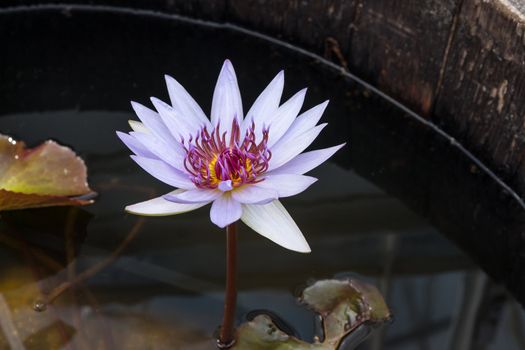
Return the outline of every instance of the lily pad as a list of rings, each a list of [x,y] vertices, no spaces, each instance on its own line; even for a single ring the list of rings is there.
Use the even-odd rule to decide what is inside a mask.
[[[26,148],[24,142],[17,141],[8,136],[0,134],[0,211],[40,207],[68,205],[83,205],[93,203],[90,199],[82,197],[93,193],[87,184],[87,169],[85,163],[70,148],[60,145],[53,141],[47,141],[34,148]]]
[[[355,279],[341,280],[320,280],[304,290],[301,299],[305,306],[317,312],[321,320],[322,332],[313,342],[307,342],[290,335],[279,329],[268,315],[259,315],[252,320],[243,324],[238,328],[236,344],[231,349],[238,350],[345,350],[353,349],[367,337],[368,331],[363,332],[363,328],[377,326],[391,319],[391,314],[380,292],[374,286]]]

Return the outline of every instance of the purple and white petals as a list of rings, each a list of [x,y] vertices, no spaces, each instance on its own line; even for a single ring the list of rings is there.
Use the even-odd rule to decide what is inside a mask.
[[[210,214],[211,221],[219,227],[223,228],[230,224],[235,222],[240,219],[243,211],[240,203],[233,199],[230,193],[224,193],[223,195],[216,199],[213,203],[211,207]]]
[[[270,129],[268,144],[270,147],[284,135],[298,115],[304,101],[307,89],[305,88],[298,92],[278,108],[278,109],[274,114],[267,117],[265,123]]]
[[[126,134],[117,131],[118,137],[136,154],[131,157],[146,171],[161,181],[180,189],[157,198],[125,207],[128,212],[140,215],[172,215],[190,211],[211,203],[210,217],[212,222],[222,228],[240,219],[257,232],[285,248],[300,252],[310,252],[310,248],[298,227],[277,198],[300,194],[318,179],[302,175],[325,161],[345,144],[300,154],[315,140],[326,124],[317,125],[328,104],[326,101],[298,115],[303,105],[306,89],[301,90],[280,106],[284,83],[284,72],[280,71],[257,98],[244,119],[242,101],[235,72],[230,61],[226,60],[223,65],[214,90],[210,120],[183,86],[170,76],[165,77],[172,106],[156,98],[150,98],[157,112],[133,101],[132,106],[141,121],[130,121],[133,132]]]
[[[279,142],[271,148],[272,156],[269,165],[269,171],[277,168],[283,165],[287,162],[291,160],[307,148],[317,137],[322,130],[327,124],[323,123],[303,133],[296,138],[289,137],[289,134],[285,135]]]
[[[303,253],[309,253],[311,250],[302,233],[294,221],[286,210],[278,200],[276,200],[270,203],[262,205],[244,204],[241,219],[244,223],[258,233],[284,248]]]
[[[177,114],[175,110],[169,105],[162,101],[154,97],[151,97],[151,100],[162,120],[162,121],[167,127],[173,137],[177,140],[188,137],[188,135],[192,135],[196,134],[200,126],[197,124],[193,124],[182,116]]]
[[[313,177],[303,175],[289,174],[279,174],[277,175],[271,175],[265,176],[264,180],[254,185],[253,186],[265,189],[269,189],[277,192],[279,198],[293,196],[300,193],[304,191],[314,183],[318,180]]]
[[[185,173],[184,162],[185,156],[185,152],[183,148],[179,143],[175,143],[170,145],[166,144],[161,138],[157,138],[150,134],[131,132],[130,135],[151,152],[155,156],[151,157],[144,156],[148,158],[160,159],[179,170]]]
[[[184,118],[187,118],[193,124],[205,127],[211,131],[212,128],[209,120],[204,113],[201,108],[181,84],[172,77],[165,74],[165,78],[171,103],[174,110]]]
[[[279,197],[278,193],[275,189],[271,188],[267,188],[259,186],[262,182],[261,183],[249,185],[249,184],[236,189],[231,193],[234,200],[244,204],[265,204],[271,202]]]
[[[158,113],[136,102],[131,102],[132,107],[139,118],[142,122],[147,132],[143,133],[150,133],[164,141],[169,144],[173,144],[177,142],[164,123]],[[132,126],[133,130],[138,132],[145,131],[139,129],[137,130]]]
[[[170,166],[164,162],[160,160],[153,159],[136,156],[131,155],[131,158],[148,173],[163,182],[174,187],[185,189],[194,189],[195,186],[188,176],[184,173]]]
[[[176,194],[169,194],[164,196],[165,199],[173,202],[180,203],[208,203],[220,197],[223,193],[219,190],[197,189],[192,189],[194,190],[183,191]]]
[[[135,138],[128,134],[118,131],[117,130],[117,135],[120,139],[135,155],[143,157],[156,159],[157,157],[151,151]]]
[[[285,136],[292,138],[296,137],[309,130],[316,126],[328,104],[329,101],[325,101],[325,102],[313,107],[300,115],[294,120],[290,127],[286,132]]]
[[[207,202],[201,203],[187,204],[183,204],[171,202],[164,199],[164,195],[150,200],[127,206],[125,209],[127,212],[138,215],[149,216],[163,216],[174,215],[183,213],[191,211],[199,208],[208,204]],[[166,195],[176,195],[184,190],[176,190]]]
[[[241,97],[235,72],[230,61],[226,60],[223,65],[214,91],[211,112],[211,122],[214,127],[220,123],[220,133],[231,131],[232,123],[235,118],[240,126],[243,120],[243,110]]]
[[[303,174],[315,168],[327,160],[341,148],[347,144],[345,143],[339,145],[323,149],[316,150],[303,153],[298,155],[290,161],[279,167],[275,169],[270,171],[268,174],[274,175],[279,174]]]
[[[274,114],[279,107],[280,102],[284,86],[284,71],[280,71],[274,78],[257,98],[252,106],[246,115],[246,117],[242,124],[241,133],[243,136],[247,129],[251,127],[252,123],[254,123],[256,127],[256,132],[259,137],[262,133],[262,128],[265,123],[267,124],[267,119]]]

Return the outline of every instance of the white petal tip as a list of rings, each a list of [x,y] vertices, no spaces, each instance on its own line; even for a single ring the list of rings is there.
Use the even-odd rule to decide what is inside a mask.
[[[129,213],[130,214],[142,216],[156,216],[163,215],[160,213],[148,212],[144,212],[138,209],[137,205],[135,204],[133,205],[129,205],[124,208],[125,212]]]
[[[306,254],[311,253],[311,249],[309,245],[306,241],[302,241],[304,242],[297,242],[289,244],[284,244],[286,245],[279,244],[284,248],[294,252]]]
[[[222,229],[226,228],[228,225],[223,225],[219,223],[213,222],[212,220],[213,224],[214,224],[218,227]]]
[[[140,112],[144,107],[143,105],[135,101],[130,101],[132,108],[135,112],[137,114],[139,114],[139,110]]]
[[[280,84],[284,84],[284,70],[280,70],[277,74],[274,79],[274,82],[278,82]]]
[[[308,247],[300,250],[295,250],[296,252],[306,254],[311,253],[311,249],[312,248]]]
[[[129,205],[125,207],[124,210],[129,213],[134,214],[141,215],[135,211],[134,211],[133,207],[135,206],[133,205]]]
[[[168,88],[169,89],[174,86],[180,86],[176,79],[171,76],[167,74],[165,74],[164,77],[166,84]]]
[[[293,243],[289,243],[283,244],[283,242],[278,242],[273,240],[273,239],[269,239],[284,248],[298,253],[302,253],[304,254],[311,253],[311,249],[307,242],[306,241]]]
[[[312,251],[302,233],[286,210],[278,200],[265,205],[244,205],[242,218],[241,219],[244,223],[258,233],[286,249],[302,253],[308,253]]]
[[[135,112],[138,115],[145,110],[149,109],[143,105],[142,104],[135,101],[130,101],[132,108]]]

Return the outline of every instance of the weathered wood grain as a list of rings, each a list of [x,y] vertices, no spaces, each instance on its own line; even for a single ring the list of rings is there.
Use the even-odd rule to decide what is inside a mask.
[[[447,46],[450,31],[459,0],[368,1],[362,0],[347,1],[329,0],[317,1],[247,0],[228,0],[226,19],[292,42],[323,55],[329,39],[335,39],[351,70],[396,97],[402,96],[403,101],[419,112],[428,113],[432,105],[435,87],[438,82],[444,53]],[[332,59],[339,64],[343,62],[334,54]]]
[[[460,13],[457,30],[452,41],[441,87],[436,93],[436,102],[433,120],[462,142],[506,180],[510,182],[519,193],[525,194],[525,106],[525,35],[525,16],[506,1],[497,1],[465,0]]]
[[[319,0],[313,1],[291,0],[287,1],[279,0],[227,0],[227,20],[274,36],[292,42],[321,54],[324,52],[327,38],[333,38],[338,42],[342,52],[348,52],[349,46],[349,40],[351,36],[353,20],[358,0]]]
[[[351,69],[392,96],[401,97],[405,103],[422,114],[428,114],[431,108],[435,87],[438,83],[441,65],[459,0],[395,0],[393,1],[362,1],[353,25],[355,29],[352,36],[348,59]]]

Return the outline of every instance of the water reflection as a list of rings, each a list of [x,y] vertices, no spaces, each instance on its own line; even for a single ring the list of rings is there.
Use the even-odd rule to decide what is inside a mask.
[[[155,344],[155,349],[173,348],[206,349],[212,344],[210,337],[220,319],[222,304],[221,286],[185,275],[166,259],[163,266],[147,261],[139,256],[126,256],[76,289],[62,295],[46,312],[37,313],[32,310],[32,303],[42,296],[42,287],[56,282],[65,272],[46,278],[35,274],[35,265],[28,256],[13,269],[4,270],[0,306],[3,334],[0,339],[3,349],[9,340],[13,349],[13,339],[8,339],[4,333],[16,334],[27,349],[58,348],[57,344],[74,344],[76,348],[114,349],[116,344],[125,349],[144,348],[149,344]],[[416,242],[423,247],[434,246],[440,243],[446,248],[448,244],[430,233],[414,241],[414,235],[395,235],[398,247],[389,253],[392,265],[385,264],[383,273],[362,276],[386,289],[385,295],[395,315],[395,321],[385,329],[385,334],[376,333],[363,349],[468,349],[520,349],[523,339],[523,312],[501,287],[497,287],[479,269],[438,264],[430,256],[427,262],[444,267],[439,272],[429,273],[392,272],[397,259],[401,258],[410,261],[410,257],[399,255]],[[298,305],[286,283],[271,287],[243,288],[239,298],[240,316],[253,308],[274,310],[296,329],[303,338],[310,340],[314,333],[313,315]],[[86,245],[76,260],[77,270],[82,271],[105,260],[109,252]],[[375,242],[389,248],[392,235],[377,235]],[[441,250],[442,259],[455,250],[449,247]],[[2,256],[14,252],[2,245]],[[352,242],[358,247],[362,236]],[[414,264],[425,263],[424,259],[417,259]]]

